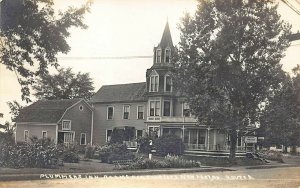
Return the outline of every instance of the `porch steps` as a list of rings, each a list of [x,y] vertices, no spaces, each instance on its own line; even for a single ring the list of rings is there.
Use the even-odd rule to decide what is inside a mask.
[[[186,150],[184,153],[185,156],[202,157],[229,157],[230,153],[229,152],[221,151],[209,151],[193,150]],[[246,155],[246,153],[244,152],[237,152],[236,155],[236,157],[245,157]]]

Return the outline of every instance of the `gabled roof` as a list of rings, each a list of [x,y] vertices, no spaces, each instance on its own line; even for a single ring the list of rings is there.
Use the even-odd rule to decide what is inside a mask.
[[[62,100],[41,100],[34,103],[29,106],[24,108],[21,110],[19,115],[16,119],[16,123],[23,122],[29,122],[50,123],[57,123],[61,118],[66,110],[73,105],[84,99],[64,99]]]
[[[172,39],[171,35],[168,22],[167,22],[165,26],[164,31],[162,36],[161,41],[159,45],[162,48],[171,47],[172,49],[173,45]]]
[[[122,84],[118,85],[106,85],[102,86],[92,98],[89,102],[94,103],[100,102],[101,103],[122,102],[141,101],[142,101],[146,100],[144,96],[144,95],[146,91],[146,82],[143,82],[139,83]]]

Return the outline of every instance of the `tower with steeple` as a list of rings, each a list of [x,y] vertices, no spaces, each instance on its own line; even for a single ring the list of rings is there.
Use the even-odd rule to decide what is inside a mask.
[[[164,29],[162,37],[160,42],[153,50],[154,55],[153,56],[153,64],[151,68],[147,70],[146,74],[147,86],[147,90],[146,94],[148,98],[149,111],[148,114],[148,120],[159,120],[163,116],[172,116],[173,114],[172,106],[173,102],[173,92],[171,75],[172,67],[171,60],[172,62],[172,55],[174,51],[174,47],[168,22],[167,22]]]

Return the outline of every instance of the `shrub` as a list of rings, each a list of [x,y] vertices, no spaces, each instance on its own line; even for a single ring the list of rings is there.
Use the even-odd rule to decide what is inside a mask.
[[[145,135],[144,136],[137,139],[138,147],[138,151],[142,153],[146,153],[146,154],[150,153],[151,149],[150,145],[149,144],[151,139],[147,134]]]
[[[19,145],[9,143],[5,143],[0,146],[0,166],[7,167],[18,168],[22,167],[53,168],[57,167],[57,163],[59,155],[59,151],[55,144],[49,141],[45,142],[46,141],[35,139],[30,144],[26,143],[18,144]]]
[[[182,139],[175,135],[168,134],[160,137],[154,141],[154,145],[156,149],[157,154],[161,156],[165,156],[169,154],[176,155],[182,155],[184,151],[184,144],[182,141]]]
[[[108,163],[112,163],[112,161],[117,160],[126,160],[130,159],[130,160],[134,158],[134,154],[130,152],[125,144],[120,144],[114,143],[116,144],[111,144],[103,146],[99,148],[99,156],[102,162]]]
[[[60,147],[62,148],[60,153],[60,157],[62,158],[64,162],[73,163],[78,163],[79,161],[78,148],[74,145],[70,145],[69,147],[61,146]]]
[[[200,164],[202,163],[190,160],[186,160],[178,156],[167,155],[164,160],[168,165],[169,166],[172,168],[185,168],[200,167]]]
[[[283,162],[283,156],[281,152],[277,151],[268,150],[266,151],[257,152],[259,153],[257,154],[268,160],[279,161],[279,162]]]
[[[90,159],[94,158],[95,153],[96,149],[96,147],[95,146],[87,145],[85,148],[84,158]]]
[[[167,155],[162,161],[158,160],[152,159],[154,160],[149,160],[147,157],[146,159],[140,158],[138,159],[128,166],[126,167],[123,168],[125,169],[146,169],[165,168],[187,168],[200,167],[200,163],[198,162],[193,161],[189,161],[177,156],[173,156]]]

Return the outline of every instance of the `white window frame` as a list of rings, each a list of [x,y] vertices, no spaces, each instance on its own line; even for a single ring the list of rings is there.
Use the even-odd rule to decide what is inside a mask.
[[[137,119],[139,119],[139,107],[142,107],[143,108],[143,112],[142,110],[143,114],[143,118],[141,119],[145,119],[145,106],[143,105],[138,105],[137,108]]]
[[[152,92],[158,92],[159,88],[159,75],[152,75],[150,76],[150,80],[149,91]],[[153,83],[154,81],[154,85]],[[153,84],[153,88],[152,86]]]
[[[42,139],[44,139],[46,139],[47,138],[47,131],[42,131]],[[44,138],[44,136],[43,137],[44,133],[46,133],[45,136],[46,134],[45,138]]]
[[[149,117],[160,117],[162,113],[160,112],[162,111],[161,108],[162,110],[161,100],[149,100]],[[160,111],[159,115],[156,115],[156,111],[157,107],[156,109],[156,103],[159,102]],[[154,102],[154,116],[151,116],[151,102]]]
[[[29,130],[24,130],[24,142],[28,142],[29,140]],[[27,134],[27,139],[26,136],[26,132]]]
[[[80,145],[86,145],[87,142],[86,141],[86,133],[81,133],[80,136]],[[84,137],[85,139],[84,144],[81,143],[82,137],[82,135],[85,135]]]
[[[173,90],[173,82],[171,76],[168,74],[167,73],[164,77],[164,91],[167,92],[172,92]],[[171,80],[171,86],[170,91],[168,91],[166,90],[167,86],[167,78],[168,76]]]
[[[112,120],[114,119],[114,106],[107,106],[107,116],[107,120]],[[108,116],[109,118],[108,113],[109,112],[108,109],[111,108],[113,109],[112,117],[113,118],[109,119]]]
[[[75,136],[75,132],[73,131],[68,131],[70,132],[65,132],[64,135],[64,144],[73,144],[74,142]],[[65,139],[66,134],[72,134],[72,138],[71,142],[66,142],[66,137]]]
[[[137,135],[138,131],[142,131],[142,137],[143,135],[143,130],[136,129],[136,133],[135,137],[138,138],[138,133]]]
[[[165,50],[164,57],[164,62],[166,63],[170,63],[171,61],[171,50],[168,46]],[[168,49],[170,53],[169,60],[169,62],[166,61],[167,57],[167,53]]]
[[[123,115],[122,119],[124,119],[125,107],[128,107],[128,118],[125,120],[129,120],[130,118],[130,105],[123,105],[123,113],[122,117]]]
[[[158,128],[158,137],[162,136],[159,134],[161,134],[161,130],[159,125],[148,125],[147,132],[148,130],[148,134],[150,137],[150,128],[154,128],[152,129],[157,128]]]
[[[111,131],[111,134],[113,130],[111,129],[106,129],[106,133],[105,131],[106,137],[105,141],[108,142],[109,142],[108,139],[108,131]],[[110,135],[110,137],[111,137],[111,136]]]
[[[163,49],[159,48],[157,49],[156,50],[156,61],[154,62],[158,63],[162,63],[161,59],[162,61],[162,50]],[[158,58],[158,53],[160,50],[160,58]],[[159,61],[158,62],[158,60],[159,60]]]
[[[69,131],[71,130],[71,120],[63,120],[62,123],[62,128],[63,132],[64,130]],[[64,122],[69,122],[69,128],[68,129],[64,128]]]

